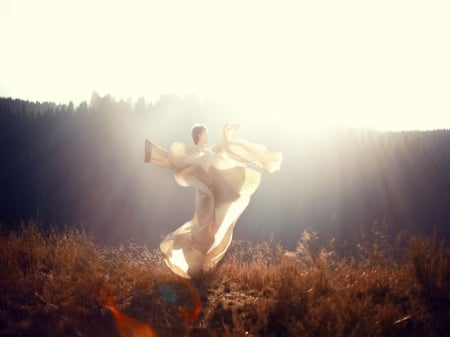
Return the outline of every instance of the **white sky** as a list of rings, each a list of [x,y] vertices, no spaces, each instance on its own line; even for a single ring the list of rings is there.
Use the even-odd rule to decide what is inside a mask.
[[[0,95],[32,100],[78,103],[89,99],[93,91],[123,99],[144,96],[149,100],[156,100],[161,94],[174,93],[182,95],[190,93],[219,100],[229,108],[251,118],[264,116],[267,120],[285,120],[289,124],[319,126],[338,125],[375,128],[384,130],[450,128],[450,1],[343,0],[339,1],[220,1],[206,0],[172,1],[128,0],[124,1],[62,0],[0,0]]]

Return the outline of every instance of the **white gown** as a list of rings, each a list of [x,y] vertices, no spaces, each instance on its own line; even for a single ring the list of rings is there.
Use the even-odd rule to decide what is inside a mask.
[[[161,167],[172,169],[177,183],[183,186],[192,186],[196,188],[196,197],[195,210],[193,218],[165,237],[160,246],[166,264],[173,272],[182,277],[189,278],[213,267],[221,260],[231,243],[234,227],[239,217],[248,205],[251,196],[259,186],[261,174],[254,168],[269,172],[274,172],[279,170],[282,158],[281,152],[269,152],[264,146],[241,140],[232,139],[233,127],[224,125],[220,152],[214,152],[210,149],[178,142],[171,145],[168,152],[146,139],[145,161]]]

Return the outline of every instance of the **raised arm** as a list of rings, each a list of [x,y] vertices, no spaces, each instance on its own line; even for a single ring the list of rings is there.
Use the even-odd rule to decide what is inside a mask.
[[[144,162],[150,163],[163,168],[170,168],[171,166],[168,159],[168,151],[163,148],[155,143],[150,141],[151,140],[146,139],[145,141],[144,158]]]
[[[279,152],[271,152],[264,146],[260,144],[252,143],[242,139],[234,139],[234,132],[239,126],[235,124],[225,124],[223,128],[222,142],[223,150],[232,159],[242,163],[247,164],[265,171],[271,173],[279,170],[282,159],[282,154]]]

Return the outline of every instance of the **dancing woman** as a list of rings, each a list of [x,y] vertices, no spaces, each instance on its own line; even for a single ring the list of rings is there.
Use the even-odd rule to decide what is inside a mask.
[[[279,171],[282,158],[282,154],[278,152],[269,152],[264,146],[232,137],[237,125],[226,124],[223,128],[221,143],[207,148],[208,138],[207,126],[199,124],[192,128],[193,145],[177,142],[172,144],[168,151],[146,139],[145,146],[145,161],[164,168],[169,168],[173,171],[177,183],[183,186],[192,186],[196,188],[195,212],[193,218],[165,237],[160,246],[166,264],[172,271],[180,276],[187,278],[200,274],[216,265],[224,255],[231,242],[234,227],[239,217],[248,205],[251,196],[259,186],[261,177],[260,170],[270,173]]]

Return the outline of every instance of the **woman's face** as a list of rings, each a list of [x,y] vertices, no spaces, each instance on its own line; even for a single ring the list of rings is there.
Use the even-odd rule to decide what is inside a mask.
[[[206,130],[202,130],[204,131],[200,134],[198,144],[200,145],[204,145],[208,143],[208,131]]]

